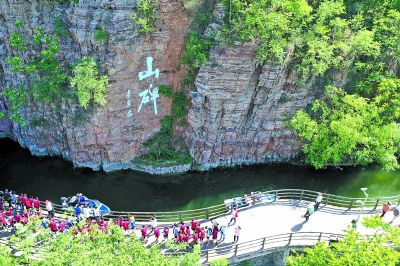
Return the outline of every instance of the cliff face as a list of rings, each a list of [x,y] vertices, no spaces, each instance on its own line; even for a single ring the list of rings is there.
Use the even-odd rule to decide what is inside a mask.
[[[30,120],[45,116],[46,125],[22,127],[15,124],[1,123],[0,131],[10,131],[12,136],[35,155],[50,155],[61,156],[79,166],[109,170],[126,168],[139,169],[130,161],[146,152],[143,142],[160,130],[160,119],[171,112],[171,100],[161,95],[153,101],[140,105],[144,91],[162,84],[172,85],[174,91],[179,88],[185,72],[180,62],[189,25],[187,12],[183,5],[183,0],[160,0],[156,31],[147,35],[141,34],[130,18],[136,0],[82,0],[75,4],[60,4],[39,0],[2,0],[0,6],[0,89],[7,85],[15,85],[21,81],[21,77],[11,73],[5,62],[7,55],[12,55],[8,40],[11,32],[16,30],[15,19],[24,21],[21,31],[30,36],[35,26],[53,29],[55,16],[61,18],[67,26],[68,34],[61,46],[63,62],[73,63],[85,55],[92,55],[100,64],[101,70],[110,76],[110,85],[107,91],[107,106],[85,112],[71,101],[65,100],[60,110],[44,105],[30,102],[23,113]],[[201,67],[194,85],[189,94],[191,102],[186,133],[186,140],[194,162],[206,169],[213,167],[257,163],[269,161],[278,162],[290,160],[299,154],[300,144],[294,133],[285,127],[285,120],[290,114],[311,102],[315,93],[314,85],[295,86],[296,76],[291,67],[291,51],[283,64],[260,64],[256,59],[255,44],[236,44],[232,46],[212,49],[209,61]],[[105,29],[111,36],[105,44],[94,41],[93,32],[95,28]],[[140,170],[156,173],[166,172],[145,167]],[[175,171],[189,170],[187,166],[183,168],[170,168],[165,171]],[[0,110],[8,104],[0,99]]]
[[[195,83],[195,89],[192,93],[192,109],[190,110],[189,121],[192,131],[190,137],[190,151],[196,161],[202,164],[203,168],[266,162],[279,162],[291,160],[299,154],[301,144],[293,132],[287,129],[286,121],[294,111],[304,107],[312,101],[315,91],[311,85],[295,86],[296,77],[290,66],[292,51],[288,53],[286,61],[280,65],[267,64],[261,65],[256,60],[256,46],[249,44],[239,44],[230,47],[213,49],[209,61],[201,67]]]
[[[61,46],[63,61],[71,63],[86,55],[91,55],[99,62],[102,70],[107,71],[110,78],[110,85],[107,91],[107,106],[83,113],[75,104],[65,101],[61,109],[55,111],[50,107],[32,103],[23,111],[30,120],[39,114],[46,118],[46,126],[21,128],[14,122],[11,132],[21,145],[26,147],[35,155],[60,155],[80,166],[86,166],[95,169],[102,167],[110,169],[124,167],[123,163],[128,162],[145,152],[143,142],[159,130],[160,119],[171,111],[171,100],[161,95],[156,99],[156,106],[152,102],[146,103],[139,109],[142,98],[139,94],[148,89],[152,84],[152,89],[162,84],[172,85],[174,89],[178,87],[184,73],[180,68],[180,60],[183,50],[188,23],[187,14],[181,0],[161,0],[157,17],[156,31],[148,35],[141,34],[130,18],[137,1],[127,0],[82,0],[77,4],[58,4],[54,1],[49,2],[41,0],[0,0],[0,85],[17,84],[21,78],[10,72],[5,62],[7,55],[12,55],[8,40],[11,32],[16,31],[15,20],[20,19],[24,22],[21,31],[31,36],[34,27],[42,26],[46,29],[53,29],[55,16],[61,18],[67,26],[68,34]],[[93,33],[94,28],[105,29],[111,36],[106,43],[99,44],[94,40]],[[154,73],[147,72],[139,80],[139,72],[148,71],[148,64]]]

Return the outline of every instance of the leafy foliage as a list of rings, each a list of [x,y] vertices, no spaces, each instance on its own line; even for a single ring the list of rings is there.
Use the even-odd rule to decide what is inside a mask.
[[[11,239],[19,244],[19,249],[25,252],[23,255],[17,258],[10,254],[5,247],[0,247],[0,261],[1,265],[23,265],[27,264],[32,265],[93,265],[144,265],[148,266],[153,265],[195,265],[199,258],[199,249],[195,248],[193,253],[189,253],[179,256],[167,256],[162,254],[159,245],[153,245],[149,248],[145,248],[140,240],[134,236],[127,236],[121,228],[110,223],[109,228],[109,232],[105,233],[97,229],[97,225],[93,227],[93,231],[89,234],[84,234],[80,233],[75,236],[70,229],[67,233],[58,234],[56,238],[51,237],[45,229],[39,229],[36,223],[25,227],[27,231],[24,233],[17,232]],[[43,260],[33,260],[28,257],[34,253]],[[41,241],[40,245],[35,247],[35,243]]]
[[[182,58],[182,63],[188,66],[188,72],[183,82],[187,85],[193,83],[195,77],[201,65],[205,63],[209,56],[209,52],[214,42],[215,41],[204,36],[194,32],[190,32],[187,38],[185,46],[185,53]]]
[[[106,89],[108,85],[108,76],[100,76],[97,66],[96,62],[90,57],[85,56],[76,65],[73,70],[73,76],[71,79],[71,86],[76,89],[76,94],[78,98],[79,104],[86,110],[91,100],[95,103],[101,105],[101,106],[106,104]]]
[[[66,38],[68,36],[69,32],[65,25],[65,23],[63,21],[60,17],[56,17],[54,21],[54,25],[55,25],[54,31],[55,35],[61,38]]]
[[[400,231],[398,227],[392,226],[381,221],[380,223],[365,221],[362,223],[372,225],[372,228],[376,228],[381,225],[385,229],[383,233],[372,236],[364,236],[360,234],[352,229],[348,230],[346,235],[343,240],[329,246],[324,242],[320,242],[313,248],[306,248],[304,254],[300,254],[287,257],[287,266],[314,266],[337,265],[345,266],[350,265],[361,265],[392,266],[398,265],[400,261],[400,252],[387,245],[388,241],[392,241],[398,248],[400,243]],[[376,221],[380,217],[374,217]]]
[[[395,78],[383,78],[372,90],[375,95],[371,100],[357,95],[349,95],[342,90],[332,87],[327,87],[325,97],[321,100],[317,100],[313,103],[310,115],[303,111],[298,111],[290,123],[297,133],[306,143],[303,148],[307,161],[318,169],[331,165],[337,165],[350,163],[364,165],[377,162],[386,169],[397,169],[399,166],[396,155],[400,142],[400,125],[394,121],[400,119],[400,100],[399,96],[400,90],[400,80]]]
[[[149,33],[154,31],[155,29],[155,24],[157,19],[157,15],[156,0],[140,0],[139,4],[135,7],[134,12],[131,17],[134,23],[138,25],[141,33]]]
[[[7,113],[8,117],[12,120],[18,123],[23,126],[27,123],[26,122],[24,118],[20,112],[26,100],[25,90],[21,84],[14,89],[10,87],[6,87],[5,90],[2,91],[1,95],[7,99],[11,106]]]
[[[14,49],[18,51],[22,51],[26,50],[27,47],[24,39],[21,33],[16,32],[12,32],[10,35],[10,39],[9,40],[10,46]]]
[[[317,1],[295,0],[262,0],[258,1],[236,0],[224,0],[228,9],[232,3],[232,12],[227,12],[225,38],[242,41],[256,41],[258,45],[258,57],[261,61],[270,60],[281,62],[290,48],[295,54],[296,64],[299,72],[303,77],[316,76],[322,76],[332,69],[346,70],[356,65],[353,71],[370,73],[371,69],[378,70],[382,65],[376,64],[376,60],[383,60],[394,56],[398,58],[400,21],[398,6],[391,0],[368,1],[352,0],[325,0]]]
[[[105,30],[98,28],[94,30],[94,37],[95,41],[99,42],[103,42],[107,41],[109,37],[109,33]]]
[[[171,165],[192,163],[192,159],[183,140],[178,138],[174,141],[173,132],[173,128],[176,123],[187,115],[187,107],[189,102],[184,92],[180,91],[173,94],[171,87],[163,85],[159,87],[159,92],[167,97],[172,98],[173,102],[172,107],[172,116],[166,116],[161,119],[160,124],[160,132],[157,133],[144,143],[148,151],[149,152],[135,160],[135,162],[146,164],[167,166]],[[177,149],[177,146],[183,146],[181,147]]]

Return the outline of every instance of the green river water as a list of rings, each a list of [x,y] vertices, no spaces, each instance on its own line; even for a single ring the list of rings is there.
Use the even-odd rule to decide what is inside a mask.
[[[114,210],[135,211],[164,211],[200,208],[222,203],[224,199],[240,196],[251,191],[263,191],[275,189],[294,188],[306,189],[353,197],[363,197],[360,187],[368,187],[370,196],[390,196],[400,194],[400,171],[386,172],[374,167],[366,168],[347,168],[343,170],[332,169],[321,171],[316,171],[311,168],[288,165],[263,165],[222,169],[199,173],[192,173],[176,176],[152,176],[147,174],[130,171],[120,171],[111,173],[95,172],[88,169],[73,169],[71,164],[60,159],[47,157],[41,158],[31,156],[29,152],[10,140],[0,140],[0,189],[8,188],[34,196],[38,196],[42,200],[49,199],[57,203],[61,196],[71,195],[81,192],[91,198],[96,198],[108,205]]]

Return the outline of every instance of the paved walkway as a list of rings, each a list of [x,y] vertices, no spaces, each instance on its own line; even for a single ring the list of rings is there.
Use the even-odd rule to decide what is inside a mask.
[[[246,208],[239,211],[239,217],[237,223],[228,227],[227,233],[225,241],[218,244],[217,247],[224,246],[233,242],[235,225],[239,225],[242,229],[238,243],[240,243],[265,237],[286,233],[309,232],[322,232],[338,234],[343,234],[345,229],[350,225],[352,220],[357,218],[360,209],[354,209],[348,210],[343,208],[321,205],[318,211],[312,215],[307,223],[302,217],[306,211],[306,208],[309,203],[304,201],[301,202],[293,200],[276,201],[278,202],[261,205]],[[365,210],[361,217],[357,230],[363,234],[374,234],[373,230],[364,228],[361,223],[363,217],[373,215],[382,211],[378,208],[376,211]],[[232,217],[228,214],[212,220],[222,225],[227,225]],[[390,211],[385,215],[384,220],[390,222],[393,218],[393,213]],[[147,245],[155,242],[155,237],[151,234]],[[211,243],[207,245],[203,245],[203,249],[216,247]],[[211,221],[206,221],[200,226],[212,226]],[[399,225],[400,218],[393,222],[393,225]],[[137,236],[140,237],[140,231],[136,231]],[[172,238],[172,232],[170,232],[170,238]],[[164,240],[161,235],[160,240]]]

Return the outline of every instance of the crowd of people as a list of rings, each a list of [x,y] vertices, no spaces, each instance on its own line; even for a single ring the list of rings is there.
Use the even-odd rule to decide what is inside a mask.
[[[232,243],[238,242],[241,231],[241,227],[238,224],[239,213],[236,207],[232,205],[230,208],[231,218],[228,224],[220,224],[212,220],[203,224],[193,219],[187,225],[183,222],[171,225],[159,226],[156,217],[152,217],[147,225],[143,225],[139,228],[136,228],[136,221],[134,215],[120,216],[115,219],[105,219],[96,209],[84,204],[85,198],[80,192],[73,199],[67,198],[63,203],[63,207],[73,208],[75,217],[56,217],[53,205],[50,201],[46,200],[44,206],[46,212],[42,212],[41,203],[37,198],[29,197],[25,194],[18,194],[12,191],[6,190],[0,192],[0,227],[10,229],[14,229],[19,225],[25,225],[35,218],[40,219],[40,226],[49,230],[50,234],[55,237],[60,233],[65,233],[72,229],[73,234],[84,233],[91,233],[96,226],[98,230],[108,233],[109,224],[112,223],[122,228],[127,235],[135,235],[142,238],[143,242],[147,243],[150,236],[154,235],[155,243],[162,243],[169,239],[173,239],[178,243],[186,243],[190,245],[197,244],[203,244],[206,246],[211,243],[215,245],[226,241],[226,233],[228,227],[235,225]],[[303,217],[308,221],[311,215],[320,208],[319,206],[322,201],[322,193],[318,193],[316,200],[308,205],[306,212]],[[383,205],[381,218],[389,211],[393,210],[394,217],[392,221],[400,215],[400,207],[391,208],[391,203],[388,202]]]
[[[201,226],[200,222],[193,219],[188,225],[183,222],[169,226],[159,227],[156,217],[152,217],[148,225],[141,225],[140,234],[136,227],[136,221],[134,215],[129,215],[125,217],[120,216],[116,219],[105,219],[93,208],[82,203],[85,199],[79,192],[72,203],[69,198],[63,201],[63,207],[68,207],[73,208],[75,217],[56,217],[53,205],[49,200],[46,200],[44,206],[46,212],[42,211],[41,203],[37,198],[29,197],[25,194],[18,195],[17,193],[7,190],[0,192],[0,227],[14,230],[19,224],[26,225],[35,218],[40,219],[40,225],[42,228],[49,229],[49,233],[55,237],[60,233],[65,233],[72,229],[73,234],[92,232],[94,227],[101,231],[107,233],[109,224],[112,223],[120,227],[125,231],[127,235],[137,235],[142,237],[143,242],[147,243],[150,236],[153,234],[157,243],[163,242],[169,239],[174,239],[177,243],[198,244],[205,244],[206,246],[210,243],[217,244],[225,240],[227,227],[236,223],[238,216],[238,211],[234,207],[232,210],[232,219],[228,225],[221,225],[215,222],[210,226]],[[234,243],[238,241],[241,229],[239,225],[235,229]]]

